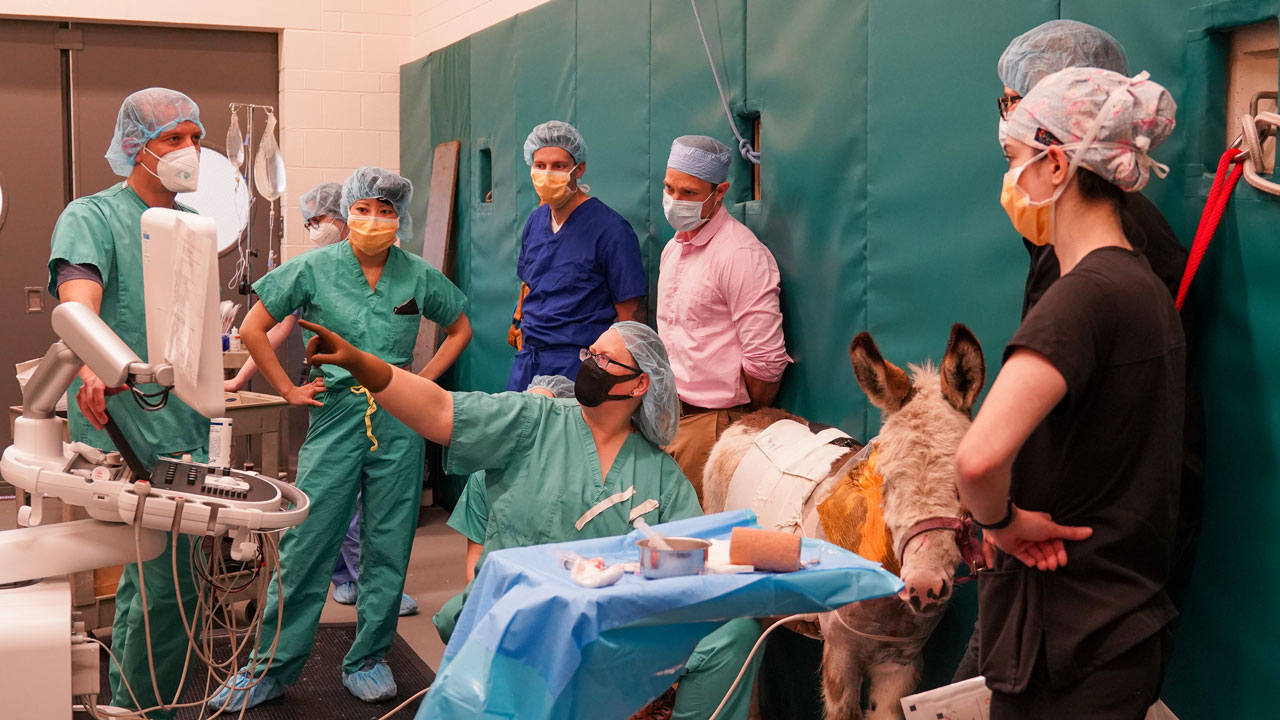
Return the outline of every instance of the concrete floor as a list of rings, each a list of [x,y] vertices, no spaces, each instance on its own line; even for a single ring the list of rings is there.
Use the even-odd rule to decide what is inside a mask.
[[[433,670],[438,670],[444,647],[430,618],[442,605],[465,587],[464,568],[466,541],[462,536],[445,524],[449,516],[441,507],[423,507],[416,533],[405,589],[419,604],[421,611],[418,615],[400,618],[398,632]],[[334,603],[331,593],[321,617],[322,622],[355,622],[355,607]]]

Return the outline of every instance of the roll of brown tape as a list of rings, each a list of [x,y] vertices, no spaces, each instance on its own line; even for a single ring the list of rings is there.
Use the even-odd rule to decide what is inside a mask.
[[[764,570],[776,572],[792,572],[801,568],[801,537],[797,534],[759,529],[737,527],[732,529],[730,541],[730,562],[734,564],[752,565],[758,570]]]

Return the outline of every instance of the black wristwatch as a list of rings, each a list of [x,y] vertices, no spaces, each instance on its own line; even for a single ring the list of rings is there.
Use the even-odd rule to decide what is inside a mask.
[[[999,530],[1007,527],[1013,522],[1015,514],[1015,509],[1011,498],[1007,499],[1006,512],[1000,520],[990,524],[985,524],[973,518],[974,525],[985,530]]]

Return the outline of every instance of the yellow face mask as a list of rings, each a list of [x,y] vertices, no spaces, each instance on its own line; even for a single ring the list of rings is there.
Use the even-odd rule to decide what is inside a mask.
[[[1050,198],[1037,202],[1031,201],[1025,190],[1017,184],[1024,170],[1047,155],[1046,150],[1023,165],[1010,169],[1004,177],[1000,201],[1010,219],[1015,230],[1034,245],[1042,246],[1051,242],[1053,238],[1054,208],[1056,201],[1065,189],[1067,182],[1059,186]]]
[[[576,192],[576,188],[570,186],[571,172],[531,169],[531,177],[535,190],[541,201],[554,209],[563,206]]]
[[[396,233],[399,226],[398,218],[372,217],[366,216],[350,215],[347,219],[349,230],[349,240],[352,246],[363,254],[371,256],[377,255],[389,248],[396,240]]]

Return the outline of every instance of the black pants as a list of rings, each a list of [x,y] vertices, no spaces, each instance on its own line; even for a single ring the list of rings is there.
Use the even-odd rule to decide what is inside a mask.
[[[760,717],[764,720],[821,720],[824,715],[821,672],[822,642],[784,629],[771,634],[765,644],[763,660],[757,675],[756,686],[758,693]]]
[[[977,621],[975,620],[974,628],[970,636],[966,649],[953,677],[952,682],[957,683],[980,675],[979,662],[979,634]]]
[[[1041,652],[1029,686],[1026,691],[1017,695],[993,692],[990,708],[990,720],[1075,720],[1081,718],[1092,720],[1142,720],[1148,709],[1158,698],[1170,635],[1166,627],[1067,688],[1050,688],[1044,661],[1045,653]]]

